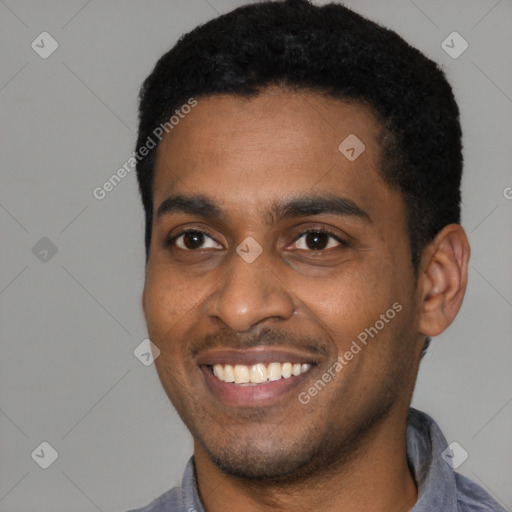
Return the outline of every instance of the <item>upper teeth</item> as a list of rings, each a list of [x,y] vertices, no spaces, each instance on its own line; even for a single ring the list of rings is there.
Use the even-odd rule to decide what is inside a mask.
[[[307,371],[311,368],[311,364],[307,363],[293,363],[287,362],[285,363],[273,362],[266,366],[261,363],[250,366],[243,365],[217,364],[213,365],[213,374],[220,380],[224,382],[233,382],[237,384],[254,383],[262,383],[268,381],[275,381],[282,378],[287,379],[292,376],[296,376]]]

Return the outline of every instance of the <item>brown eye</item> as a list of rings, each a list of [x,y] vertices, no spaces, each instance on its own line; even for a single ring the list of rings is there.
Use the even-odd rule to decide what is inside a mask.
[[[301,234],[295,241],[296,248],[300,250],[313,251],[319,251],[329,249],[338,246],[346,246],[347,244],[342,240],[331,232],[322,230],[310,230]]]
[[[208,235],[202,231],[194,230],[188,230],[177,234],[170,239],[166,245],[170,246],[174,245],[180,249],[190,251],[201,249],[218,248],[223,248]]]

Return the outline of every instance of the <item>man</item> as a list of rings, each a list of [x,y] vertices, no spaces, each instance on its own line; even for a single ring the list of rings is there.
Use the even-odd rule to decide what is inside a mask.
[[[141,89],[137,174],[146,216],[146,277],[142,303],[150,338],[160,352],[155,364],[164,389],[194,438],[194,453],[185,470],[181,487],[170,490],[141,511],[336,511],[503,511],[485,491],[451,469],[447,442],[431,417],[409,407],[420,362],[431,338],[450,326],[464,299],[470,248],[460,221],[461,137],[458,109],[448,82],[437,66],[395,34],[339,5],[314,6],[305,0],[289,0],[246,5],[193,30],[161,58]]]

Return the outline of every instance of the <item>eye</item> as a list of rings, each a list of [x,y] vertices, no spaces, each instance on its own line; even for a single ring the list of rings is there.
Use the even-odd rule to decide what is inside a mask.
[[[182,250],[193,251],[199,249],[223,248],[205,232],[198,230],[186,230],[188,231],[183,231],[173,236],[166,242],[166,246],[175,246]],[[206,239],[210,241],[204,246]]]
[[[322,229],[312,229],[304,232],[295,240],[296,248],[300,250],[313,251],[320,251],[332,248],[338,246],[347,246],[348,244],[343,240],[330,231]]]

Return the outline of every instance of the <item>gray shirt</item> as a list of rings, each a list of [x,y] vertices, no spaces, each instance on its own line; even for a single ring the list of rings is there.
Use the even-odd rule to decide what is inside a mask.
[[[507,512],[490,495],[475,483],[455,471],[441,456],[448,444],[436,422],[428,415],[410,407],[407,421],[406,444],[407,457],[418,488],[418,500],[410,512]],[[145,507],[128,512],[204,512],[199,496],[195,474],[194,459],[192,456],[187,463],[180,487],[176,487],[166,492]]]

